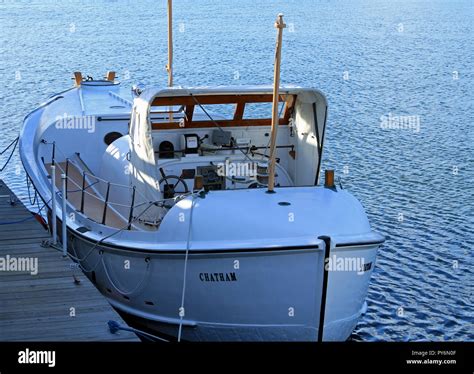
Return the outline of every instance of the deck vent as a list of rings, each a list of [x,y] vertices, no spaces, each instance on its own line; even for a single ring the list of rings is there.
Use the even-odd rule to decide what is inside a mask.
[[[112,143],[116,140],[122,137],[122,134],[118,132],[108,132],[104,137],[104,142],[106,145],[110,145]]]
[[[162,159],[170,159],[174,158],[174,144],[169,141],[162,141],[159,146],[159,158]]]

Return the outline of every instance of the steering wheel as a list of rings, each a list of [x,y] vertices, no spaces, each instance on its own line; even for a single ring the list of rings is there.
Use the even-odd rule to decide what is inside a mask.
[[[162,177],[159,181],[160,189],[163,193],[165,199],[173,198],[177,194],[176,188],[180,183],[183,187],[185,192],[177,192],[180,193],[189,193],[189,188],[185,180],[179,176],[173,175],[166,175],[161,167],[159,170]],[[171,180],[176,180],[176,183],[171,183]]]

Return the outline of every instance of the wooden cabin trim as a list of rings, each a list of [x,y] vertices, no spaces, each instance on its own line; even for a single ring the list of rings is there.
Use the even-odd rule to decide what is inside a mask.
[[[188,127],[190,123],[192,123],[194,111],[195,106],[193,105],[187,105],[185,111],[185,118],[184,127]]]
[[[152,130],[167,130],[189,128],[211,128],[216,127],[216,124],[223,128],[228,127],[242,127],[265,126],[271,126],[271,118],[267,118],[263,119],[253,119],[231,120],[199,121],[192,121],[188,123],[185,122],[185,126],[183,127],[177,122],[173,122],[151,123]],[[288,124],[288,122],[284,122],[282,119],[279,122],[280,127]]]
[[[186,105],[197,105],[197,102],[202,105],[219,104],[257,103],[264,103],[266,102],[271,103],[273,99],[273,94],[225,94],[223,95],[205,95],[183,96],[169,96],[163,97],[159,96],[155,98],[151,104],[151,106],[163,106]],[[279,96],[279,101],[282,102],[287,100],[287,96],[295,96],[283,94]]]
[[[295,98],[294,95],[289,95],[285,103],[283,118],[283,121],[288,124],[289,122],[289,120],[292,114],[295,102]]]
[[[234,115],[233,119],[236,120],[242,120],[243,118],[245,107],[245,102],[239,102],[241,103],[237,103],[235,107]]]
[[[152,122],[152,130],[167,130],[185,128],[209,128],[216,127],[216,123],[221,127],[242,127],[265,126],[271,126],[271,118],[244,118],[244,113],[246,104],[255,103],[271,103],[273,100],[273,94],[227,94],[223,95],[206,95],[156,97],[151,104],[155,107],[185,106],[184,110],[185,114],[184,123],[170,121],[166,122]],[[206,105],[235,104],[233,119],[219,120],[214,121],[210,120],[193,121],[194,108],[199,104]],[[279,102],[285,102],[284,113],[283,117],[279,121],[279,125],[288,125],[294,104],[296,95],[283,94],[279,95]]]

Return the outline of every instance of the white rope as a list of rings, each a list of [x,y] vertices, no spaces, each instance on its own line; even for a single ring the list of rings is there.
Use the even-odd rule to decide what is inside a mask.
[[[81,270],[86,273],[90,273],[96,270],[98,266],[101,262],[101,258],[103,254],[103,252],[99,251],[99,258],[95,265],[89,270],[86,269],[82,264],[90,255],[94,250],[97,244],[93,246],[89,252],[81,259],[78,258],[77,255],[74,244],[74,240],[70,240],[71,246],[71,248],[74,253],[74,255],[73,255],[69,253],[68,254],[70,258],[77,262]]]
[[[196,195],[194,193],[192,196],[192,201],[190,211],[189,228],[188,226],[187,242],[186,247],[185,260],[183,274],[183,282],[181,302],[181,306],[179,310],[180,320],[179,328],[178,333],[178,342],[182,341],[181,340],[182,330],[182,323],[185,312],[184,308],[185,294],[186,287],[187,269],[188,258],[190,245],[191,232],[193,213],[195,199]]]
[[[145,259],[146,265],[145,273],[143,277],[136,287],[129,291],[125,291],[121,290],[118,286],[117,287],[108,272],[107,267],[105,263],[104,257],[103,256],[101,257],[104,270],[105,273],[107,278],[114,289],[122,295],[125,296],[130,296],[139,291],[145,283],[145,279],[147,279],[149,274],[150,261],[152,261],[148,258]]]

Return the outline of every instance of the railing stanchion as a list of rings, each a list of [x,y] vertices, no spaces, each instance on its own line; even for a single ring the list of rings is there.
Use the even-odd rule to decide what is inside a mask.
[[[55,190],[56,178],[56,168],[54,164],[54,160],[53,158],[53,163],[51,166],[51,192],[52,196],[51,200],[52,228],[52,244],[55,245],[57,244],[57,228],[56,207],[56,194]]]
[[[61,174],[62,184],[62,242],[63,256],[67,256],[67,225],[66,221],[67,217],[66,206],[67,201],[66,198],[66,182],[67,178],[65,174]]]
[[[69,164],[69,160],[67,157],[66,159],[65,171],[66,177],[66,182],[65,180],[66,186],[66,193],[65,191],[66,195],[65,195],[66,197],[66,201],[68,197],[67,191],[68,183],[68,176]]]
[[[106,198],[105,196],[104,208],[102,220],[102,224],[105,225],[106,219],[107,207],[109,198],[110,188],[110,182],[108,182],[107,185]]]
[[[69,177],[69,160],[70,159],[66,158],[66,201],[67,199],[67,181]]]
[[[128,226],[128,230],[131,230],[131,224],[133,216],[133,211],[135,199],[135,194],[136,190],[134,185],[132,191],[132,199],[130,209],[129,219],[128,221],[129,225]]]
[[[86,174],[87,173],[83,172],[82,179],[81,200],[80,211],[83,215],[84,213],[84,206],[85,190],[86,178]]]
[[[52,165],[55,165],[55,149],[56,147],[55,148],[56,145],[54,141],[52,144]]]

